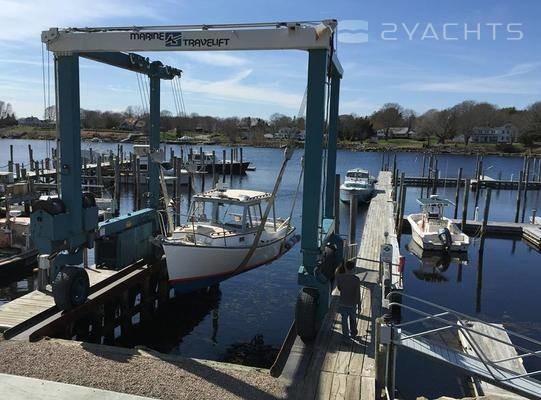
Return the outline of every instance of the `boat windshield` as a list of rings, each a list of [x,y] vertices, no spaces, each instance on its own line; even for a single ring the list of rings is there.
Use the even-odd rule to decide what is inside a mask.
[[[225,203],[214,201],[195,201],[189,219],[190,221],[205,222],[217,225],[226,226],[238,229],[249,229],[259,226],[262,216],[262,207],[261,203],[254,204],[249,206],[243,204]]]
[[[357,188],[359,189],[366,188],[367,185],[366,182],[347,182],[346,184],[345,182],[345,187],[348,188]]]
[[[369,176],[368,172],[362,171],[348,171],[346,175],[347,178],[364,179],[368,179],[369,177]]]

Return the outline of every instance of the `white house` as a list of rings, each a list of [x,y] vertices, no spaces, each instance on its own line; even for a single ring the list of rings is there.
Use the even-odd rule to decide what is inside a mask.
[[[506,124],[500,127],[491,128],[485,127],[474,127],[469,138],[472,143],[510,143],[514,142],[516,129],[512,124]]]
[[[388,133],[388,138],[410,138],[415,135],[415,132],[407,127],[390,127]],[[385,137],[385,129],[380,129],[376,132],[377,134],[377,138],[380,139],[384,139]]]

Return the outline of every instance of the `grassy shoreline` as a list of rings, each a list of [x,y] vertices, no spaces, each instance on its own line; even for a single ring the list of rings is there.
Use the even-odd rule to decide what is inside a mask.
[[[479,154],[486,155],[509,156],[534,155],[541,155],[541,147],[537,147],[531,150],[517,143],[510,145],[503,146],[495,144],[468,144],[451,142],[444,144],[435,144],[434,140],[429,147],[425,141],[410,139],[388,139],[377,143],[369,142],[362,143],[341,140],[338,144],[338,149],[343,150],[371,152],[417,152],[462,155],[475,155]],[[219,135],[199,135],[208,136],[206,140],[194,138],[194,142],[181,144],[196,145],[215,144],[225,146],[246,146],[268,148],[281,148],[288,142],[284,140],[275,139],[251,140],[242,140],[232,143],[226,136]],[[52,140],[56,138],[56,130],[42,129],[34,127],[12,127],[0,129],[0,139]],[[83,140],[89,140],[97,138],[104,142],[119,142],[134,133],[129,131],[107,130],[91,130],[81,129],[81,136]],[[161,132],[161,141],[172,145],[178,143],[174,134],[167,132]],[[302,142],[296,142],[297,147],[302,147]]]

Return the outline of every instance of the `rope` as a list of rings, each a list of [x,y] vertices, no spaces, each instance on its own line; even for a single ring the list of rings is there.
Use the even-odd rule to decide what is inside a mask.
[[[42,65],[42,75],[43,95],[44,115],[45,117],[45,112],[47,108],[46,86],[45,79],[45,63],[44,48],[45,44],[43,42],[42,45],[41,49]]]
[[[174,106],[175,108],[177,118],[178,117],[180,116],[178,103],[177,100],[175,93],[175,89],[173,81],[175,80],[173,79],[170,81],[171,85],[171,91],[173,99]]]
[[[297,185],[293,200],[292,205],[289,216],[287,226],[286,233],[280,247],[280,254],[282,253],[284,245],[286,242],[287,234],[289,231],[291,224],[292,218],[296,203],[298,195],[300,191],[300,186],[302,181],[304,170],[304,158],[301,157],[301,170],[299,175],[299,179]]]
[[[293,148],[286,148],[284,152],[284,158],[271,195],[267,203],[267,206],[263,215],[260,221],[260,225],[253,242],[252,245],[242,261],[239,265],[233,272],[234,274],[245,267],[250,260],[258,246],[260,239],[266,224],[267,219],[272,207],[274,206],[274,201],[287,165],[287,163],[291,157],[293,152]]]
[[[178,84],[180,96],[181,99],[183,112],[184,116],[186,116],[187,115],[186,110],[185,102],[184,101],[183,92],[182,90],[180,78],[178,78],[177,82]]]

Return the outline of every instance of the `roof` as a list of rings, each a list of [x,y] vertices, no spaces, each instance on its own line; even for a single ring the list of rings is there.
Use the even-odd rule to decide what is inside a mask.
[[[194,200],[218,200],[221,202],[225,201],[230,202],[237,202],[245,204],[248,203],[257,203],[263,200],[270,198],[272,194],[265,192],[252,190],[238,189],[214,189],[198,194],[194,196]]]
[[[369,171],[365,169],[357,168],[353,168],[355,169],[350,169],[346,172],[348,173],[353,172],[360,172],[369,174]]]
[[[436,205],[450,206],[454,206],[454,203],[446,199],[438,197],[437,195],[434,195],[428,198],[419,198],[418,197],[417,202],[423,206]]]

